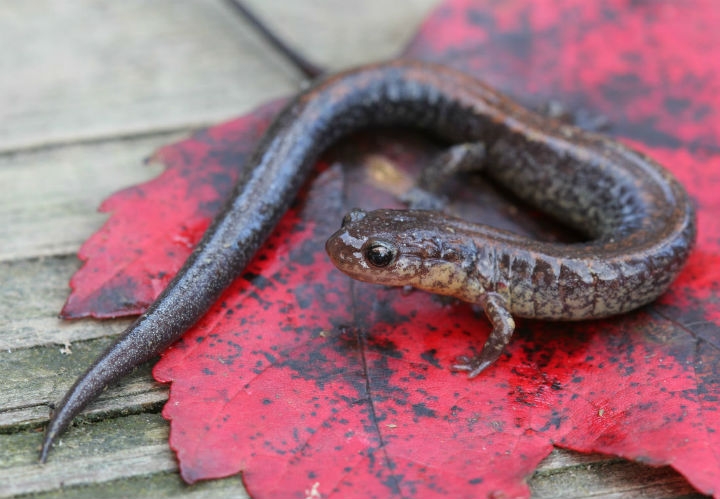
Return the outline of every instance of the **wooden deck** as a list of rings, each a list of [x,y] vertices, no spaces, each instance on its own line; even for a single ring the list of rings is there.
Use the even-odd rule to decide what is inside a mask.
[[[115,190],[154,177],[160,168],[141,163],[157,147],[187,135],[191,130],[232,118],[271,98],[296,91],[302,79],[219,0],[124,0],[43,0],[5,1],[0,9],[0,306],[0,496],[77,497],[245,497],[240,476],[188,486],[180,480],[175,459],[167,444],[168,423],[159,415],[168,391],[150,378],[150,365],[144,366],[88,409],[55,448],[47,465],[37,465],[37,454],[50,403],[58,400],[81,371],[128,321],[59,321],[56,316],[68,292],[67,281],[80,264],[74,256],[81,243],[101,225],[106,217],[95,212],[100,200]],[[399,51],[436,0],[363,0],[361,9],[348,8],[347,0],[253,1],[256,10],[322,64],[335,68],[391,57]],[[664,498],[699,497],[683,478],[669,468],[651,468],[610,457],[584,455],[558,450],[545,460],[529,482],[535,498]]]

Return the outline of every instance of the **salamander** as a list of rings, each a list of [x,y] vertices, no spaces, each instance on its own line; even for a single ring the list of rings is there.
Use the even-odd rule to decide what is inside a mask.
[[[43,462],[54,440],[77,414],[107,387],[172,344],[205,313],[225,288],[241,273],[290,204],[321,152],[341,137],[362,128],[400,125],[426,130],[453,144],[484,144],[485,158],[479,167],[520,196],[571,225],[586,229],[593,241],[575,246],[534,242],[512,234],[425,211],[350,213],[344,226],[326,245],[335,265],[355,278],[388,284],[408,284],[482,304],[495,327],[481,359],[466,359],[458,366],[475,374],[496,357],[513,332],[512,315],[551,319],[580,319],[620,313],[652,300],[666,289],[687,257],[695,235],[694,211],[684,190],[669,172],[644,156],[606,138],[553,122],[529,111],[470,76],[441,65],[415,61],[397,60],[365,66],[322,78],[291,100],[276,118],[245,165],[231,197],[183,266],[156,301],[104,352],[74,384],[57,407],[47,428],[40,456]]]

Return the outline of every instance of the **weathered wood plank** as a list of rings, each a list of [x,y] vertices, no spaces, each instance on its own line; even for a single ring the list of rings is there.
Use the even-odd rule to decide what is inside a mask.
[[[48,404],[58,401],[76,379],[102,350],[111,342],[112,338],[102,338],[75,343],[69,356],[56,347],[42,347],[0,352],[0,377],[3,381],[3,395],[0,399],[0,419],[4,424],[0,426],[10,427],[28,423],[26,419],[18,419],[27,416],[35,420],[47,417]],[[160,402],[166,398],[166,388],[150,380],[150,372],[153,362],[149,362],[138,369],[115,386],[107,390],[83,415],[100,414],[109,415],[114,412],[136,412],[146,405]]]
[[[224,479],[202,482],[189,486],[182,481],[178,473],[167,472],[147,476],[129,477],[107,482],[87,484],[77,487],[67,487],[46,493],[34,494],[29,496],[36,499],[70,497],[77,499],[118,498],[182,497],[188,499],[230,498],[237,499],[245,499],[247,495],[242,484],[242,477],[238,475]]]
[[[641,499],[701,498],[706,497],[696,492],[683,477],[669,467],[650,467],[611,457],[605,461],[590,463],[584,462],[584,458],[581,454],[555,451],[548,459],[556,460],[559,454],[568,465],[551,471],[544,470],[542,466],[529,482],[533,499],[562,499],[581,498],[626,499],[630,498]],[[575,467],[571,464],[575,459],[579,462]]]
[[[70,322],[60,320],[56,317],[40,317],[5,322],[0,320],[0,327],[7,327],[0,339],[0,350],[12,350],[32,347],[40,345],[57,345],[59,350],[66,354],[72,354],[72,342],[102,337],[111,334],[120,333],[132,321],[128,320],[105,321],[100,322],[89,319]]]
[[[173,488],[177,495],[192,497],[222,497],[224,493],[232,492],[232,497],[246,497],[239,477],[191,487],[182,484],[177,475],[177,465],[175,459],[167,445],[167,425],[159,414],[140,414],[71,428],[66,437],[62,438],[54,450],[53,459],[44,465],[38,464],[36,450],[42,435],[38,432],[23,432],[10,435],[0,435],[0,447],[12,455],[11,459],[0,462],[0,497],[10,497],[22,494],[46,493],[50,497],[78,497],[88,486],[100,496],[119,497],[137,497],[138,486],[145,490],[154,488],[160,497],[166,486],[156,487],[159,478]],[[144,479],[126,483],[136,476]],[[149,494],[139,494],[145,498]]]
[[[157,386],[150,380],[143,379],[149,373],[144,373],[142,379],[128,387],[119,390],[115,390],[100,398],[85,410],[80,418],[97,420],[107,417],[153,411],[158,411],[167,400],[168,396],[167,387]],[[30,428],[40,428],[49,420],[50,408],[45,402],[27,407],[15,408],[0,411],[0,432],[15,432],[21,429]]]
[[[581,453],[559,448],[555,448],[553,452],[542,461],[536,470],[536,474],[548,474],[553,473],[559,470],[565,470],[580,466],[586,466],[597,463],[620,462],[625,461],[615,456],[607,455],[596,453]]]
[[[18,374],[12,373],[4,384],[0,408],[0,430],[10,432],[22,427],[37,427],[48,421],[50,405],[58,401],[77,377],[89,364],[87,355],[77,361],[79,368],[71,369],[64,367],[51,374],[47,374],[44,370],[24,371]],[[153,381],[150,375],[152,362],[138,368],[137,371],[123,379],[119,384],[107,390],[78,417],[82,419],[94,420],[121,415],[159,409],[167,398],[167,387]],[[2,375],[5,375],[16,367],[27,365],[25,361],[15,361],[4,366]],[[93,356],[98,355],[103,348],[92,348]],[[68,366],[74,361],[67,361]]]
[[[0,46],[5,48],[0,64],[0,151],[209,125],[243,113],[260,102],[292,92],[299,86],[300,77],[220,0],[173,1],[113,0],[29,0],[21,2],[5,2],[0,10]],[[348,8],[346,0],[305,0],[301,2],[264,2],[256,0],[252,3],[258,12],[315,59],[333,68],[394,56],[412,34],[423,16],[437,0],[407,0],[400,2],[365,0],[360,8]]]
[[[158,164],[143,165],[143,160],[162,145],[178,140],[188,133],[155,134],[149,137],[130,140],[118,140],[95,144],[50,148],[19,154],[0,156],[0,185],[4,194],[0,198],[0,261],[5,261],[32,257],[75,253],[84,240],[102,225],[109,215],[96,212],[103,199],[113,192],[156,176],[163,168]]]
[[[11,476],[4,476],[0,470],[0,480],[6,484],[0,486],[0,494],[12,495],[32,493],[91,483],[95,483],[122,478],[174,470],[175,464],[171,451],[167,446],[157,445],[153,446],[141,446],[113,453],[111,460],[106,454],[83,459],[69,467],[67,461],[55,460],[44,466],[34,464],[12,468]]]
[[[99,321],[89,320],[62,321],[56,316],[69,292],[68,280],[81,263],[73,256],[54,258],[46,258],[0,262],[0,280],[2,288],[0,295],[0,351],[14,350],[46,345],[55,346],[59,349],[75,341],[96,338],[119,333],[129,324],[129,320]]]
[[[107,481],[119,478],[151,474],[175,469],[176,465],[170,449],[161,443],[167,439],[167,427],[161,417],[152,413],[125,417],[71,429],[68,433],[68,438],[63,438],[54,449],[53,459],[45,465],[38,464],[36,450],[43,435],[39,432],[26,432],[0,436],[1,447],[8,450],[11,457],[0,462],[0,497],[46,491],[68,486]]]
[[[11,431],[27,427],[37,427],[48,420],[50,403],[56,402],[96,355],[128,324],[130,320],[104,321],[85,320],[79,321],[60,321],[55,316],[67,293],[67,280],[77,266],[74,257],[14,261],[0,263],[0,275],[3,281],[0,299],[0,377],[3,381],[3,395],[0,399],[0,431]],[[101,396],[99,400],[88,408],[85,417],[100,417],[156,409],[167,399],[167,388],[152,381],[149,372],[152,364],[147,364]]]

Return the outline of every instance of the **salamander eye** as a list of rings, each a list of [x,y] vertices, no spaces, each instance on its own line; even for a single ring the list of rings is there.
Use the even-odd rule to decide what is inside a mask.
[[[392,245],[383,241],[369,241],[363,251],[364,255],[369,264],[375,267],[385,267],[389,265],[394,261],[397,251]]]

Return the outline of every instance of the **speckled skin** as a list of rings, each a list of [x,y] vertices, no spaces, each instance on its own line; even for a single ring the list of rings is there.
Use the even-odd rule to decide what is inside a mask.
[[[451,163],[440,176],[468,166],[466,158],[478,162],[475,166],[533,205],[588,235],[590,242],[579,244],[556,244],[537,241],[491,227],[468,223],[433,211],[411,210],[377,210],[368,214],[357,209],[346,216],[342,228],[327,241],[326,249],[337,267],[355,279],[386,285],[410,286],[480,304],[494,327],[481,353],[473,358],[463,357],[455,367],[474,377],[498,358],[514,331],[513,316],[554,320],[578,320],[604,317],[626,312],[652,301],[665,291],[685,262],[695,239],[695,212],[684,189],[667,170],[643,155],[609,139],[543,118],[522,108],[479,83],[443,70],[425,77],[423,81],[443,95],[427,98],[453,110],[440,114],[443,118],[461,110],[467,114],[457,120],[466,125],[463,145],[453,147],[444,159]],[[380,244],[395,254],[390,265],[373,265],[367,249]],[[437,164],[435,172],[444,170]]]
[[[428,130],[454,143],[481,141],[488,145],[486,172],[525,198],[574,226],[586,228],[597,241],[585,245],[565,246],[545,244],[426,212],[409,212],[417,223],[416,235],[424,230],[429,239],[447,236],[442,227],[455,224],[464,228],[457,244],[469,243],[473,250],[461,252],[477,258],[463,265],[457,279],[486,276],[489,293],[469,294],[454,280],[425,282],[420,287],[457,296],[484,304],[498,331],[513,332],[502,300],[508,300],[514,314],[533,317],[574,319],[618,313],[650,301],[667,287],[686,258],[694,236],[694,215],[683,189],[662,167],[618,144],[545,119],[526,110],[472,78],[442,66],[405,60],[362,67],[323,79],[294,98],[279,115],[244,168],[231,198],[173,281],[143,315],[78,379],[58,406],[47,429],[40,457],[44,461],[55,438],[64,430],[76,414],[108,386],[167,347],[196,322],[245,267],[289,205],[321,152],[340,137],[356,130],[377,125],[404,125]],[[442,247],[438,261],[455,270],[458,265]],[[392,220],[398,221],[385,213],[377,222]],[[328,243],[334,257],[340,252]]]

